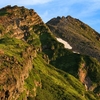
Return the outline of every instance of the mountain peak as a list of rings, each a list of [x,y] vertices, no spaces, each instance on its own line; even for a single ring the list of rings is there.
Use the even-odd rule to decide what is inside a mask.
[[[28,33],[29,30],[31,30],[31,26],[33,26],[39,24],[43,24],[43,21],[42,20],[36,12],[32,9],[28,9],[22,6],[22,7],[15,6],[17,5],[11,7],[10,5],[9,5],[5,7],[0,9],[0,31],[1,35],[3,35],[9,32],[10,32],[11,35],[15,37],[20,39],[25,38],[25,34]]]
[[[73,51],[80,52],[80,53],[88,55],[96,58],[100,61],[100,51],[99,53],[100,49],[100,34],[96,32],[96,31],[86,24],[78,19],[74,18],[70,16],[65,17],[63,16],[64,17],[59,17],[52,19],[51,20],[47,22],[47,24],[53,33],[57,36],[61,38],[67,42],[73,47]]]

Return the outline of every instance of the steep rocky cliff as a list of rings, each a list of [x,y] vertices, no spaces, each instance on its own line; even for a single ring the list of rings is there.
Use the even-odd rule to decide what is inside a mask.
[[[1,9],[0,10],[0,100],[99,100],[100,98],[100,83],[100,64],[97,60],[93,58],[88,56],[75,53],[74,53],[70,50],[64,48],[64,45],[58,42],[53,34],[50,30],[43,22],[39,16],[33,11],[35,10],[30,10],[23,7],[12,6],[8,6]]]
[[[33,61],[32,57],[35,57],[32,54],[32,49],[31,47],[29,51],[24,51],[24,55],[27,55],[23,57],[23,54],[22,57],[24,58],[22,62],[20,62],[13,56],[1,55],[0,58],[1,63],[0,61],[2,67],[0,67],[1,74],[0,75],[0,87],[1,91],[0,92],[0,100],[17,100],[17,99],[21,93],[25,92],[27,93],[25,97],[24,98],[24,100],[26,100],[25,98],[27,98],[28,92],[24,87],[24,83],[25,79],[27,79],[29,75],[29,72],[32,68],[32,59]],[[28,47],[27,49],[29,49]]]
[[[29,32],[32,31],[32,26],[39,24],[43,24],[42,20],[41,19],[33,9],[31,9],[29,10],[23,7],[13,6],[14,7],[9,6],[3,7],[5,8],[0,9],[0,74],[0,100],[16,100],[21,97],[20,96],[21,94],[24,95],[23,99],[26,100],[29,94],[29,89],[28,91],[25,87],[25,81],[29,76],[29,72],[32,70],[33,66],[33,62],[32,64],[33,58],[35,58],[37,56],[37,52],[39,48],[40,47],[36,48],[32,44],[31,46],[26,43],[24,43],[28,38],[31,34],[33,32]],[[16,40],[19,39],[21,40]],[[37,39],[36,37],[35,39]],[[34,79],[33,81],[35,81]]]
[[[41,24],[43,23],[41,19],[36,12],[32,9],[29,10],[23,7],[19,7],[15,6],[11,7],[12,6],[7,6],[1,9],[0,10],[0,30],[1,28],[0,33],[0,35],[6,34],[7,33],[12,34],[10,35],[19,39],[26,39],[29,34],[30,36],[29,31],[33,30],[32,29],[33,24],[34,25]]]

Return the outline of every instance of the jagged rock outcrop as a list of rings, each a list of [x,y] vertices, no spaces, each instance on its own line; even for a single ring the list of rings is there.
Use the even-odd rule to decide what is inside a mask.
[[[27,93],[24,95],[26,95],[24,99],[25,100],[27,100],[27,96],[29,95],[29,91],[28,91],[24,88],[25,82],[24,84],[25,80],[26,79],[27,79],[29,75],[29,73],[33,67],[32,62],[32,60],[37,56],[34,56],[34,50],[35,52],[34,48],[30,47],[29,47],[23,52],[22,57],[23,58],[24,58],[23,62],[18,62],[18,60],[17,59],[13,57],[9,57],[4,55],[0,55],[0,65],[2,65],[2,69],[0,66],[0,72],[2,72],[2,74],[0,74],[0,100],[14,100],[12,99],[17,100],[19,98],[20,94],[24,92]]]
[[[30,31],[32,30],[32,27],[30,27],[38,24],[42,24],[43,22],[42,20],[34,10],[32,9],[29,10],[23,7],[19,7],[15,6],[11,7],[12,6],[7,6],[1,9],[0,10],[0,35],[6,34],[7,33],[11,34],[12,37],[15,37],[19,39],[24,39],[22,38],[26,39],[26,37],[30,35],[29,32]]]
[[[91,90],[92,84],[92,82],[88,75],[87,76],[88,70],[86,68],[85,62],[84,64],[83,62],[80,66],[78,74],[79,75],[79,79],[82,83],[83,84],[84,84],[86,91]]]

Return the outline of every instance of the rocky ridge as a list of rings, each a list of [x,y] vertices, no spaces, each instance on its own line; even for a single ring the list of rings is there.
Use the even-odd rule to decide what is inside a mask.
[[[99,53],[100,49],[100,34],[98,33],[90,27],[78,19],[74,18],[70,16],[64,17],[65,16],[61,17],[54,18],[47,22],[47,24],[51,31],[57,36],[68,42],[72,47],[73,51],[79,52],[79,53],[91,56],[98,59],[100,62],[100,51]]]
[[[0,10],[0,28],[1,30],[0,35],[6,34],[7,33],[11,34],[12,37],[15,37],[19,39],[27,39],[25,38],[29,35],[29,31],[31,31],[32,29],[32,28],[31,26],[39,24],[42,24],[43,22],[42,20],[34,10],[32,9],[29,10],[23,7],[13,6],[14,7],[8,6],[5,7],[1,9]]]

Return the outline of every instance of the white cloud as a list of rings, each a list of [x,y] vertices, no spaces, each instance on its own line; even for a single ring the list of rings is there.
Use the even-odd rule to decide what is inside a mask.
[[[32,5],[43,4],[47,3],[53,0],[41,0],[43,1],[39,0],[18,0],[18,4],[28,5]]]
[[[85,17],[83,18],[93,16],[96,14],[96,11],[100,10],[100,0],[71,0],[67,3],[66,1],[67,8],[69,8],[69,11],[66,12],[73,15],[75,15],[75,17],[81,18]]]
[[[100,0],[99,2],[92,0],[90,1],[88,1],[88,3],[84,5],[84,9],[79,13],[79,17],[83,17],[81,16],[86,17],[94,16],[96,13],[96,11],[100,10]]]
[[[49,2],[53,0],[2,0],[4,1],[0,1],[0,6],[13,5],[17,5],[26,6],[33,5],[44,4]]]

